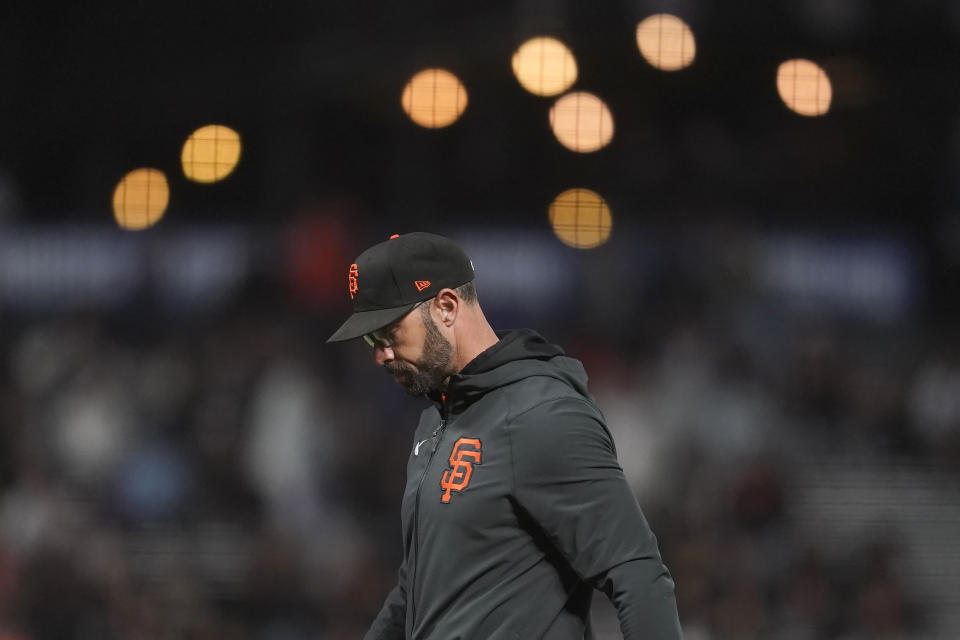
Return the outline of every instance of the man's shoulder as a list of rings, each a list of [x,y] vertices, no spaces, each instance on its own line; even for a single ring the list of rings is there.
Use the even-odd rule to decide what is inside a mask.
[[[518,394],[511,404],[511,411],[505,427],[513,451],[523,459],[540,456],[556,463],[555,455],[572,455],[587,449],[599,450],[616,455],[612,436],[599,409],[591,397],[585,396],[561,381],[543,381],[543,386],[538,388],[515,389]],[[549,448],[552,454],[544,453]]]
[[[504,389],[510,405],[509,417],[512,422],[523,422],[539,420],[557,411],[570,411],[586,413],[599,418],[599,412],[592,398],[582,393],[573,387],[564,379],[545,373],[541,375],[535,375],[513,383]]]

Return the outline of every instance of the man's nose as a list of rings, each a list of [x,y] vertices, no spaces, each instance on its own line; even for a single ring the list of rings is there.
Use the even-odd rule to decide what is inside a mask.
[[[388,362],[392,362],[394,359],[394,353],[392,347],[385,347],[378,344],[374,348],[374,355],[377,365],[381,366]]]

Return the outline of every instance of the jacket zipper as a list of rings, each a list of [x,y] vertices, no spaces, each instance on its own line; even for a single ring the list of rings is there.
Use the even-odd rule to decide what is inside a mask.
[[[410,592],[409,590],[411,617],[410,633],[412,634],[415,622],[415,596],[416,574],[416,565],[419,558],[419,511],[421,491],[424,481],[430,469],[431,464],[439,444],[442,439],[446,424],[446,419],[442,418],[439,425],[433,432],[431,437],[433,441],[428,459],[423,473],[420,478],[415,499],[414,526],[414,562],[411,569]]]

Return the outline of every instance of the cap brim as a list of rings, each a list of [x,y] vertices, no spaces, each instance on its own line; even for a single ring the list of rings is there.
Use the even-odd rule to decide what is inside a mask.
[[[367,311],[354,312],[341,326],[338,330],[327,339],[328,343],[348,340],[360,337],[366,334],[389,325],[407,314],[419,302],[413,302],[397,307]]]

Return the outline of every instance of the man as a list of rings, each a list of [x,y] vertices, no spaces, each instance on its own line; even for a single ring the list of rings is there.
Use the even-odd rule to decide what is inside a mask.
[[[661,561],[656,541],[618,465],[613,440],[586,386],[587,378],[581,364],[531,330],[494,333],[476,299],[473,264],[463,250],[446,238],[423,232],[393,237],[364,251],[349,269],[348,282],[354,313],[328,341],[362,338],[373,348],[374,358],[410,395],[430,397],[434,404],[423,411],[412,442],[401,514],[404,552],[398,580],[365,638],[369,639],[453,640],[458,639],[560,640],[590,638],[589,613],[593,588],[605,592],[617,609],[624,638],[673,639],[681,637],[671,577]]]

